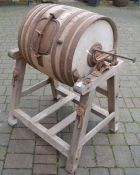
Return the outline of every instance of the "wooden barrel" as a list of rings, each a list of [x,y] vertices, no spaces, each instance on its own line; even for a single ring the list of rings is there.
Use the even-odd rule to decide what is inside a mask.
[[[24,19],[21,25],[19,32],[18,39],[18,43],[19,49],[25,61],[38,70],[42,72],[52,78],[56,79],[61,82],[70,86],[71,86],[80,78],[84,77],[90,73],[93,68],[88,63],[87,59],[89,54],[88,51],[93,47],[95,43],[100,43],[104,51],[109,51],[113,49],[116,49],[117,33],[116,27],[114,23],[110,18],[78,8],[63,5],[49,4],[40,4],[31,9]]]

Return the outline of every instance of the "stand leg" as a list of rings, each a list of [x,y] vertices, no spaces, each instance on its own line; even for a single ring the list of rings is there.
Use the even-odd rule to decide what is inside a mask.
[[[114,117],[112,121],[110,121],[109,125],[109,129],[114,132],[116,132],[118,129],[119,112],[118,101],[119,84],[118,78],[118,74],[116,74],[116,75],[110,78],[110,80],[109,78],[107,82],[108,94],[108,109],[109,113],[114,112],[115,112],[115,119]]]
[[[17,109],[20,103],[20,97],[22,89],[24,77],[26,65],[27,64],[23,61],[25,60],[19,59],[17,59],[16,62],[15,71],[14,69],[13,76],[13,82],[12,93],[10,105],[10,109],[8,121],[9,125],[14,126],[16,123],[17,125],[17,120],[13,115],[13,111],[16,107]]]
[[[56,88],[58,85],[58,81],[53,79],[50,79],[51,88],[53,97],[54,97],[54,100],[57,100],[58,99],[58,95],[56,89]]]
[[[80,97],[80,101],[79,108],[81,105],[83,109],[85,109],[83,117],[82,124],[80,128],[77,126],[79,126],[79,122],[78,117],[76,121],[75,120],[75,125],[71,142],[70,150],[69,153],[66,166],[66,170],[70,173],[73,173],[77,168],[79,161],[82,149],[82,145],[80,145],[80,141],[84,136],[86,133],[87,128],[89,119],[89,111],[90,113],[93,97],[93,91],[91,94],[91,92],[85,95]]]

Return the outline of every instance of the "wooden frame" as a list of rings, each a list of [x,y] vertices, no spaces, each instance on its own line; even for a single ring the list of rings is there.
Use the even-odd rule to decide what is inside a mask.
[[[107,71],[99,77],[94,77],[91,75],[75,83],[73,92],[68,90],[61,86],[54,80],[49,78],[27,89],[22,91],[23,81],[25,72],[26,64],[23,59],[17,58],[21,56],[18,52],[19,51],[9,52],[9,56],[16,59],[16,65],[15,69],[20,71],[17,74],[16,80],[13,76],[13,81],[14,81],[11,101],[11,105],[8,122],[12,126],[16,124],[18,119],[23,122],[26,126],[38,135],[67,157],[66,170],[72,174],[77,168],[83,146],[98,132],[107,125],[109,125],[109,127],[112,131],[116,132],[118,128],[118,116],[119,118],[118,109],[118,91],[119,87],[118,80],[118,73],[124,63],[120,59],[118,64]],[[51,85],[52,93],[54,98],[57,98],[58,93],[63,97],[51,106],[36,115],[31,117],[19,108],[20,98],[29,94],[46,85]],[[82,116],[82,123],[80,129],[78,126],[79,120],[77,116],[77,111],[75,111],[71,114],[55,125],[49,129],[45,128],[40,122],[40,121],[59,109],[70,101],[72,101],[77,104],[84,109]],[[71,144],[69,144],[56,135],[75,120],[75,124],[71,142]],[[97,105],[93,104],[93,96],[95,90],[104,95],[108,97],[108,110],[103,109]],[[99,123],[90,131],[86,133],[87,128],[89,119],[89,113],[90,111],[102,118],[103,120]],[[107,90],[100,87],[102,81],[107,81]],[[88,83],[85,83],[88,77]]]

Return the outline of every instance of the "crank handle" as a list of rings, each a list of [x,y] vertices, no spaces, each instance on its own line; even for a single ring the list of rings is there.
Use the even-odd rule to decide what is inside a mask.
[[[94,49],[94,51],[95,51],[108,54],[114,56],[122,58],[128,60],[132,61],[134,64],[136,62],[136,58],[132,58],[123,56],[109,52],[104,51],[102,50]]]

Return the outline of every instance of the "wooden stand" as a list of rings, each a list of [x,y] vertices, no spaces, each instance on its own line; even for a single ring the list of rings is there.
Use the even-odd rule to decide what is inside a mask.
[[[16,50],[9,53],[9,56],[16,59],[16,65],[13,76],[13,89],[12,93],[10,114],[8,120],[9,124],[13,126],[17,123],[17,119],[23,122],[26,126],[59,151],[65,156],[67,157],[66,170],[71,173],[72,173],[77,169],[79,160],[81,154],[82,148],[92,137],[104,127],[108,125],[111,130],[115,132],[118,130],[118,116],[119,118],[118,109],[118,88],[119,90],[118,73],[122,65],[123,61],[119,60],[119,63],[108,71],[107,71],[99,77],[95,77],[91,75],[75,83],[74,88],[74,92],[69,91],[56,83],[56,81],[49,78],[35,85],[28,89],[22,91],[22,88],[25,71],[26,64],[23,59],[20,59],[20,54]],[[54,104],[33,117],[31,117],[19,108],[20,100],[21,97],[25,96],[42,87],[50,84],[52,89],[52,93],[55,99],[59,93],[63,98],[58,101]],[[61,121],[49,129],[46,128],[39,122],[43,119],[59,109],[67,103],[70,101],[72,101],[78,105],[78,109]],[[97,91],[102,94],[108,97],[108,111],[105,110],[94,104],[92,104],[94,91]],[[56,135],[75,120],[75,125],[72,137],[71,144],[69,144]],[[90,111],[94,113],[103,119],[100,123],[95,126],[92,130],[87,133],[86,132],[89,119],[89,113]],[[99,87],[103,81],[107,81],[107,89],[103,89]]]

